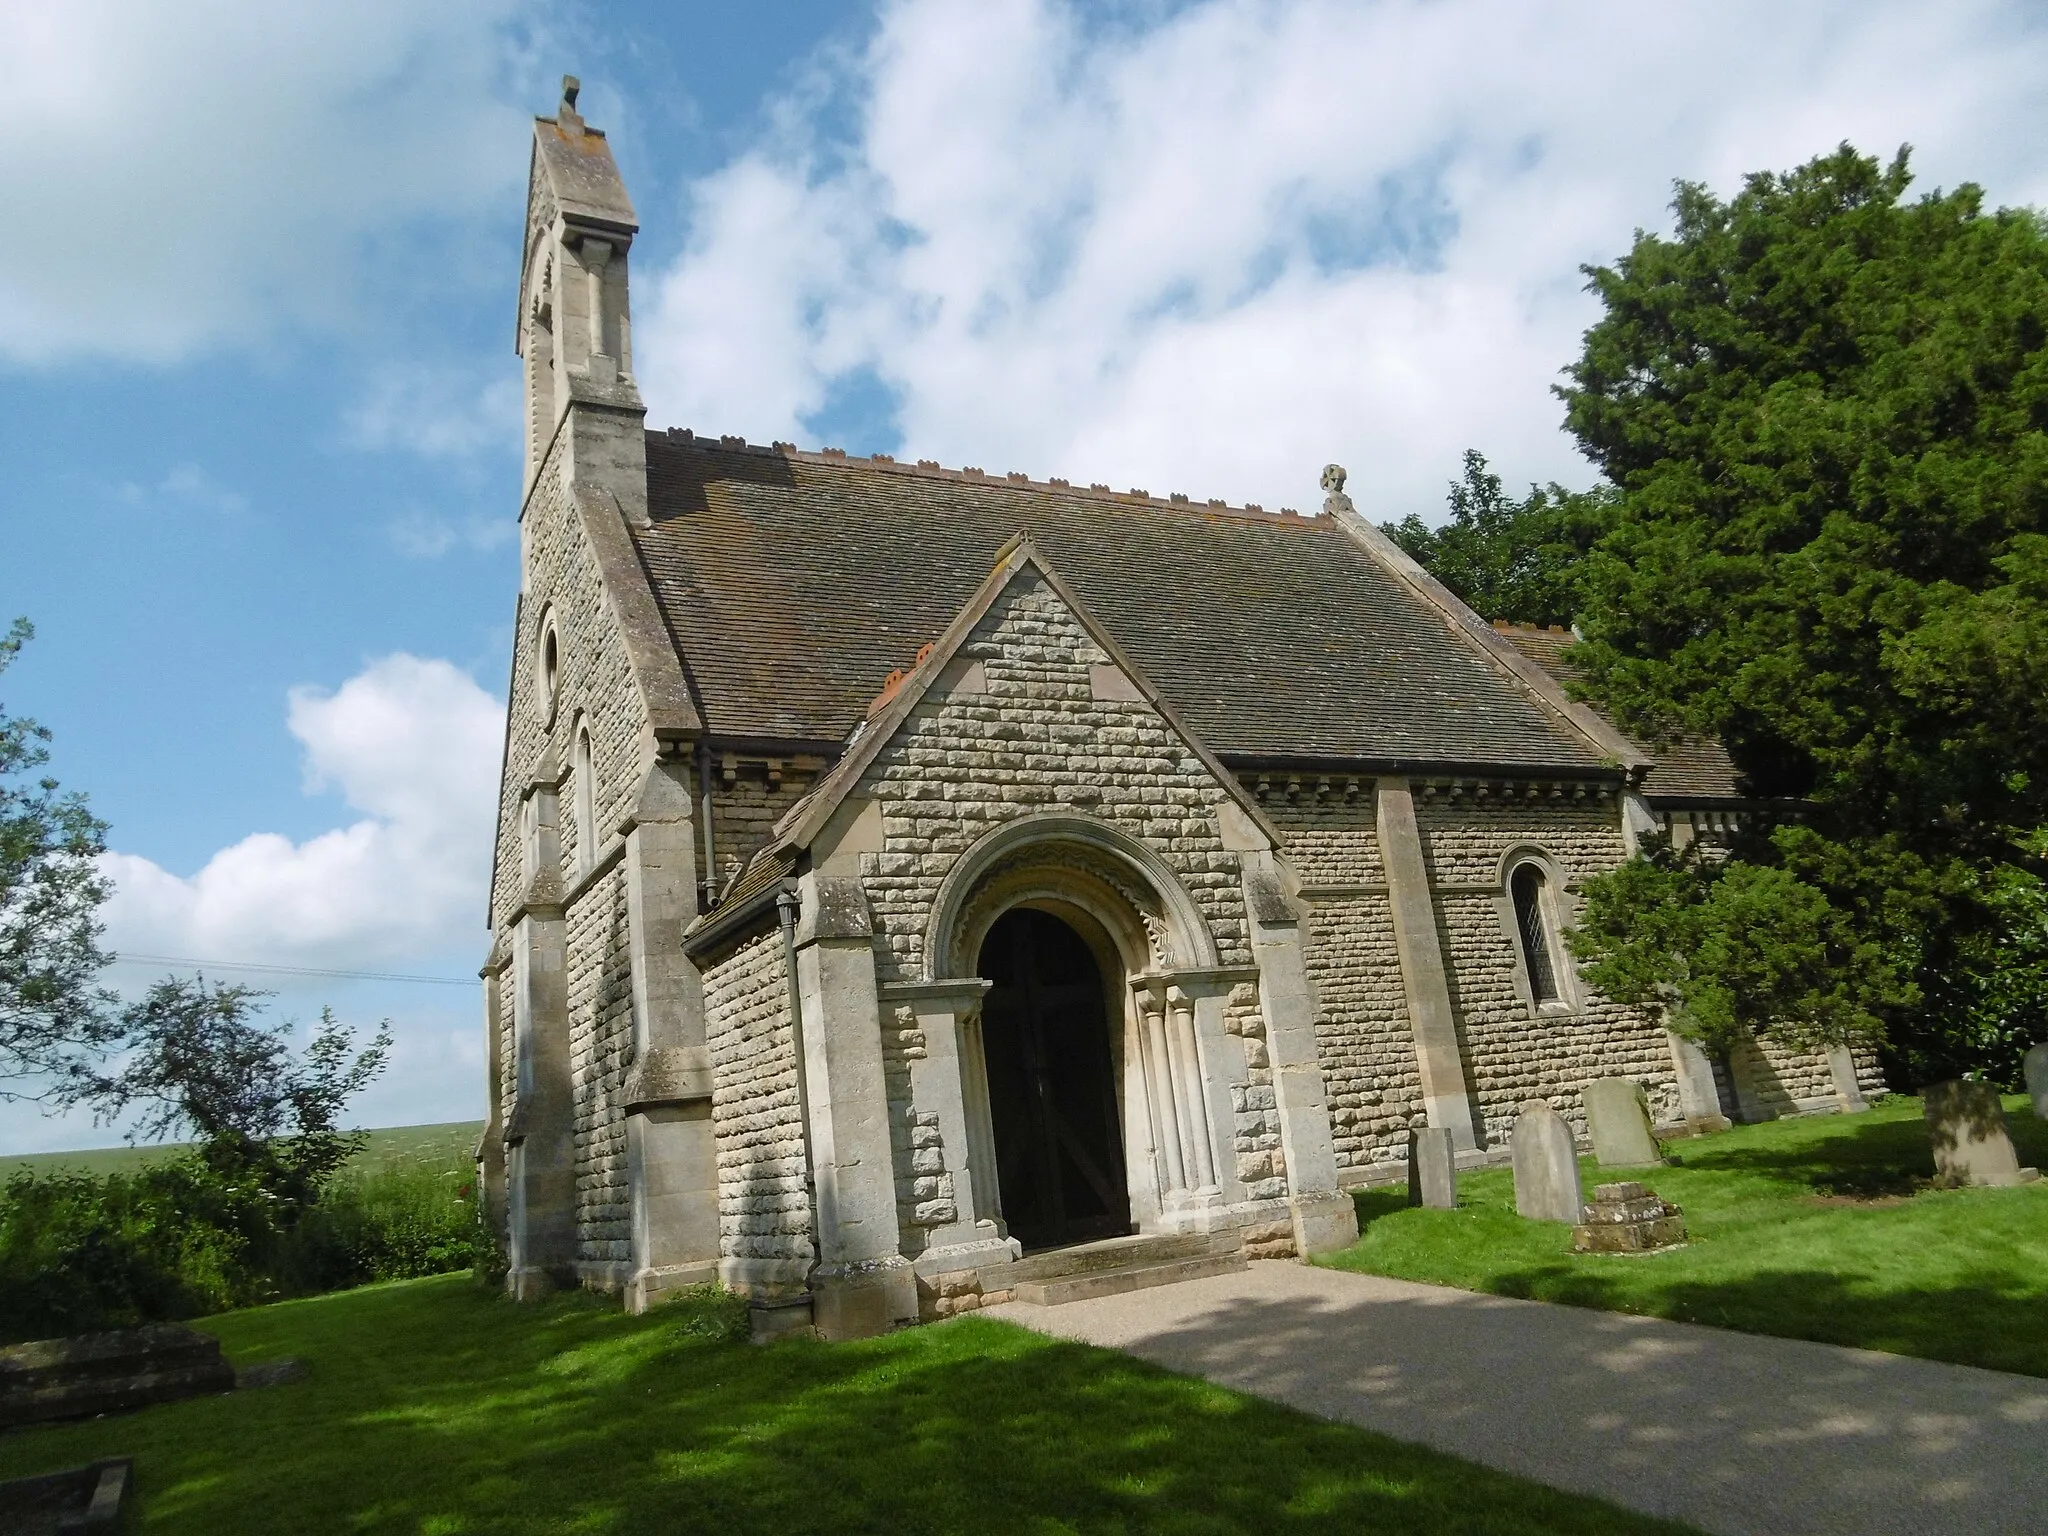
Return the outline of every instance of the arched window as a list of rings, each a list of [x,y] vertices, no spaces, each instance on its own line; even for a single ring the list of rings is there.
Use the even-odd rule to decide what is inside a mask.
[[[577,850],[577,864],[579,871],[588,871],[595,859],[594,791],[591,742],[587,725],[579,721],[574,738],[572,765],[572,782]]]
[[[1560,1000],[1557,967],[1545,912],[1544,890],[1546,882],[1543,871],[1535,863],[1522,863],[1511,875],[1510,887],[1517,928],[1533,999],[1539,1005]]]

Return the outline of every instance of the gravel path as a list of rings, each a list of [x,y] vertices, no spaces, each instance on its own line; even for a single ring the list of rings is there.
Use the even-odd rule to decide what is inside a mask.
[[[1011,1303],[986,1313],[1045,1333],[1126,1351],[1156,1364],[1547,1483],[1728,1536],[1789,1536],[1793,1533],[2031,1533],[2048,1533],[2048,1380],[1615,1314],[1496,1297],[1280,1262],[1260,1262],[1245,1272],[1046,1309]]]

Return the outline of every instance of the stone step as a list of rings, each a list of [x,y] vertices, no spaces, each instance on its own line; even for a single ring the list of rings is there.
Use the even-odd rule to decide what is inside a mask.
[[[1014,1289],[1015,1300],[1030,1305],[1053,1306],[1245,1270],[1248,1263],[1240,1249],[1227,1252],[1105,1269],[1096,1269],[1052,1279],[1018,1282]]]
[[[1044,1281],[1085,1273],[1241,1252],[1242,1236],[1234,1227],[1217,1232],[1125,1236],[1033,1254],[1003,1267],[994,1283],[1006,1288],[1016,1283]]]

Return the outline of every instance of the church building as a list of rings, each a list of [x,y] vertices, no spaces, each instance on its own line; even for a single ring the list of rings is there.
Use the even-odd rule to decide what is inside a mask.
[[[535,123],[517,330],[527,395],[521,570],[484,978],[490,1115],[478,1158],[519,1297],[580,1284],[647,1306],[672,1289],[714,1281],[828,1337],[852,1337],[1009,1299],[1056,1299],[1064,1279],[1117,1272],[1134,1285],[1344,1247],[1357,1237],[1351,1188],[1400,1174],[1411,1128],[1447,1128],[1463,1165],[1501,1157],[1518,1106],[1541,1098],[1583,1128],[1584,1085],[1632,1078],[1670,1129],[1857,1105],[1878,1082],[1870,1061],[1765,1048],[1719,1060],[1584,985],[1563,942],[1581,880],[1622,860],[1648,830],[1710,836],[1747,806],[1725,757],[1698,745],[1660,756],[1566,695],[1557,675],[1569,635],[1491,626],[1420,569],[1357,511],[1332,465],[1313,513],[648,428],[633,369],[628,273],[637,220],[604,135],[577,116],[573,81],[556,116]]]

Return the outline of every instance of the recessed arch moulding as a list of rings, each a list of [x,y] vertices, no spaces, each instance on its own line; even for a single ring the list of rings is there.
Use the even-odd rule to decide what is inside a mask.
[[[961,1000],[957,1014],[966,1138],[983,1175],[970,1179],[982,1218],[1002,1228],[978,1018],[980,949],[1003,913],[1029,906],[1062,917],[1094,947],[1105,980],[1133,1221],[1140,1231],[1216,1230],[1232,1226],[1293,1228],[1287,1160],[1277,1135],[1237,1134],[1248,1106],[1254,1117],[1272,1094],[1259,966],[1224,966],[1204,912],[1163,857],[1137,838],[1092,817],[1061,812],[1024,815],[993,830],[959,856],[938,886],[924,932],[921,980],[908,987]]]

